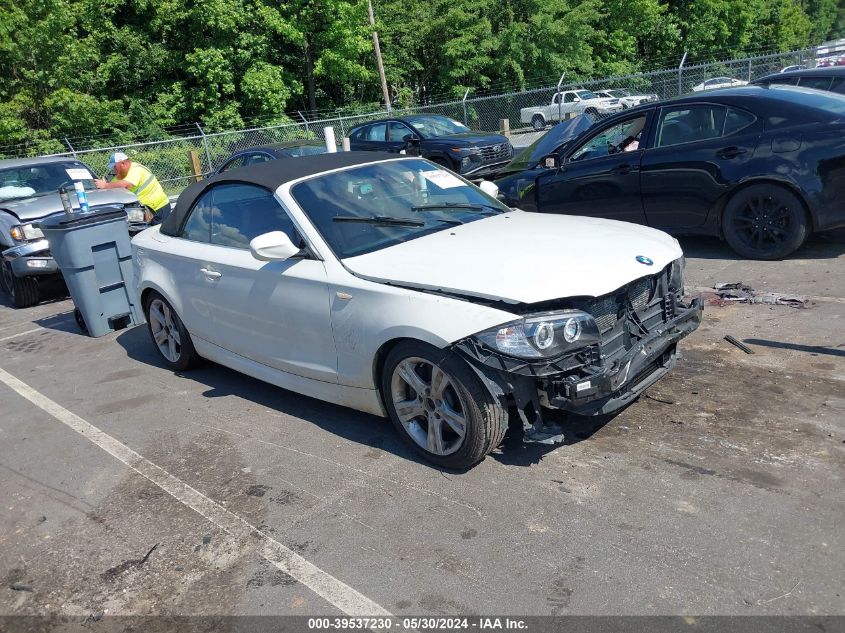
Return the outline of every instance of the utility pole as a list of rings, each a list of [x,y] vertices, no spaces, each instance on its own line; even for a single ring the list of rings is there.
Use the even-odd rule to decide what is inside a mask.
[[[378,70],[379,74],[386,108],[389,114],[391,107],[390,98],[386,81],[377,31],[376,32],[372,0],[368,0],[368,12],[369,22],[372,29],[372,35]]]

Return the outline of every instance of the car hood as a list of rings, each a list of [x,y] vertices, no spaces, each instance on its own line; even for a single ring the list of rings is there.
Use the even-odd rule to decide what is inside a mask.
[[[0,202],[0,211],[6,211],[14,215],[22,222],[40,219],[46,216],[64,210],[58,192],[43,195],[4,201]],[[139,200],[135,195],[124,189],[86,190],[88,201],[91,207],[107,205],[125,205]],[[71,203],[75,208],[79,207],[74,191],[69,191]]]
[[[441,144],[459,147],[483,146],[509,143],[508,139],[501,135],[472,131],[449,135],[426,138],[421,141],[427,145],[434,144]]]
[[[592,119],[584,113],[571,119],[560,122],[522,151],[509,163],[503,168],[502,173],[515,172],[534,168],[540,161],[565,143],[573,140],[593,125]]]
[[[572,216],[531,213],[515,211],[482,219],[367,254],[345,259],[342,263],[353,273],[374,281],[511,303],[531,304],[560,298],[604,295],[634,280],[657,272],[683,254],[678,243],[668,235],[655,229],[618,221]],[[646,257],[654,263],[649,266],[638,262],[636,257]]]

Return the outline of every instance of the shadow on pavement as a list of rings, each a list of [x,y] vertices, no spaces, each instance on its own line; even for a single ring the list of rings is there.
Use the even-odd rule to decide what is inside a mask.
[[[760,339],[751,338],[749,339],[744,339],[744,342],[753,345],[779,349],[787,349],[809,353],[813,355],[828,355],[832,356],[845,357],[845,349],[837,349],[830,347],[806,345]]]
[[[207,398],[239,397],[280,413],[305,420],[337,436],[370,448],[379,449],[438,471],[442,469],[425,461],[403,442],[389,420],[304,396],[264,382],[209,361],[200,366],[179,375],[209,387],[203,394]],[[164,366],[150,340],[146,325],[121,332],[115,339],[126,351],[128,357],[139,362],[160,367]]]
[[[837,230],[814,234],[810,236],[802,247],[787,259],[833,259],[845,254],[845,229],[837,229]],[[679,240],[686,257],[691,258],[729,260],[742,260],[743,258],[738,255],[730,248],[726,242],[715,237],[695,236],[679,236]]]

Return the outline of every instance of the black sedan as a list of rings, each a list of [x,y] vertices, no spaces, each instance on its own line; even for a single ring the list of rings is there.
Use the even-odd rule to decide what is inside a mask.
[[[777,73],[754,80],[751,84],[758,85],[770,85],[774,84],[793,85],[845,94],[845,66],[831,66]]]
[[[305,141],[299,140],[252,147],[235,153],[228,157],[214,173],[220,173],[237,168],[281,158],[287,158],[326,153],[327,149],[325,143],[320,141]]]
[[[513,149],[507,138],[502,135],[473,131],[461,123],[445,116],[423,114],[370,122],[354,128],[349,133],[351,150],[399,152],[418,145],[420,155],[469,178],[479,178],[496,173],[513,158]]]
[[[583,130],[569,121],[560,124],[508,165],[496,183],[505,202],[528,211],[596,216],[645,224],[673,233],[722,236],[740,256],[758,259],[781,259],[799,248],[811,232],[845,226],[845,96],[792,86],[749,86],[704,93],[631,109]]]

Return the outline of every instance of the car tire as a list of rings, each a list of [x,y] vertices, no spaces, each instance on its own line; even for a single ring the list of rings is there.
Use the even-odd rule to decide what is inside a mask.
[[[547,124],[545,118],[540,114],[534,114],[531,121],[532,127],[535,131],[541,131],[545,129]]]
[[[37,304],[40,299],[40,288],[37,280],[32,277],[16,277],[9,262],[2,262],[2,275],[0,279],[3,290],[9,295],[15,308],[25,308]]]
[[[791,254],[803,244],[810,232],[810,226],[805,208],[800,199],[793,193],[781,186],[766,183],[750,186],[739,191],[726,204],[722,220],[722,231],[726,240],[734,251],[745,258],[763,260],[780,260]]]
[[[479,462],[503,440],[507,427],[507,412],[468,365],[454,353],[417,341],[404,341],[396,345],[386,357],[381,377],[381,389],[387,411],[398,432],[411,447],[428,461],[443,467],[455,469],[468,469]]]
[[[159,353],[166,366],[175,371],[184,371],[196,365],[202,360],[195,349],[190,335],[176,312],[165,298],[156,292],[151,292],[146,298],[144,304],[144,312],[152,342]]]
[[[591,117],[595,120],[597,120],[598,116],[598,111],[594,108],[588,108],[585,110],[585,114]]]

